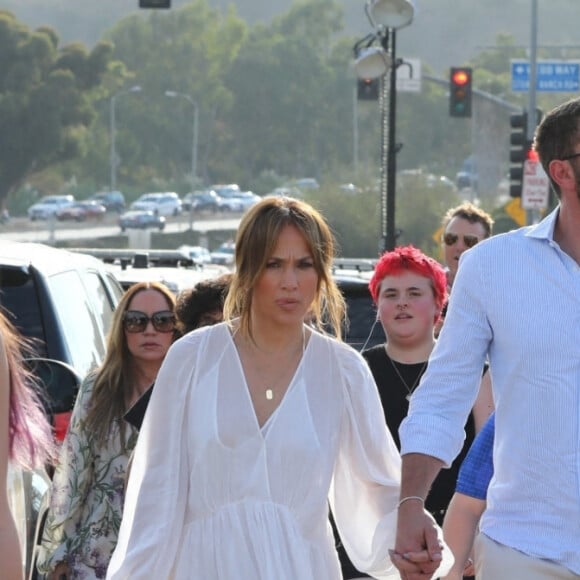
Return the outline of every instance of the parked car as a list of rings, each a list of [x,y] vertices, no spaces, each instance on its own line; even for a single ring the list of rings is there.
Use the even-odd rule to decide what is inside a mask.
[[[227,242],[220,245],[215,251],[211,252],[211,263],[214,264],[229,266],[233,266],[234,262],[235,243]]]
[[[185,256],[193,260],[194,265],[203,265],[211,263],[211,255],[208,249],[204,247],[200,246],[193,246],[183,245],[176,250],[181,253]]]
[[[199,212],[204,211],[217,212],[220,208],[221,199],[215,191],[211,190],[205,191],[198,191],[186,194],[182,201],[182,207],[183,211],[190,211]]]
[[[131,210],[121,215],[119,219],[119,225],[123,233],[128,229],[146,229],[151,228],[163,231],[165,227],[166,221],[165,217],[150,210]]]
[[[46,393],[47,409],[54,427],[57,439],[62,440],[65,434],[81,378],[102,361],[105,353],[106,337],[110,329],[113,312],[122,295],[122,288],[101,262],[92,257],[54,248],[40,244],[3,241],[0,245],[0,306],[22,335],[32,342],[36,357],[32,362],[32,369]],[[9,496],[13,511],[16,515],[25,559],[26,578],[33,568],[33,549],[36,543],[36,530],[42,500],[47,488],[46,474],[39,472],[28,473],[15,469],[10,478]]]
[[[85,200],[72,203],[63,207],[56,212],[56,217],[59,221],[72,220],[79,222],[89,219],[94,219],[98,220],[103,219],[106,212],[106,207],[97,201],[91,200]]]
[[[148,193],[144,194],[131,204],[130,209],[133,210],[144,210],[151,211],[161,216],[176,216],[180,214],[182,210],[182,204],[181,200],[177,194],[172,192],[167,192],[163,193]]]
[[[40,220],[46,220],[55,215],[57,211],[75,202],[74,196],[70,195],[52,195],[43,197],[36,203],[29,207],[27,211],[28,216],[31,221]]]
[[[96,201],[105,206],[108,211],[114,211],[120,213],[124,211],[126,206],[125,198],[122,192],[118,191],[102,191],[92,195],[87,199]]]
[[[121,285],[125,289],[138,282],[149,281],[156,281],[165,284],[170,290],[176,294],[185,289],[192,287],[201,280],[216,277],[229,271],[227,268],[210,264],[198,264],[181,249],[175,250],[155,250],[141,251],[131,250],[99,249],[84,249],[105,262],[106,266],[117,279]]]

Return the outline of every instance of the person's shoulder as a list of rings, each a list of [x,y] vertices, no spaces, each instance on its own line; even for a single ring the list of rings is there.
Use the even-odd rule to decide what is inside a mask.
[[[385,355],[384,344],[378,344],[361,352],[363,358],[368,361],[383,357]]]

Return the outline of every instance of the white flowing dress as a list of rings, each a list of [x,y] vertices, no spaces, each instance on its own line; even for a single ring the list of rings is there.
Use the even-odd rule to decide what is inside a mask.
[[[135,451],[118,543],[108,570],[109,580],[167,579],[220,580],[336,580],[342,578],[328,517],[329,502],[344,546],[356,567],[380,579],[400,578],[388,555],[388,549],[394,547],[400,479],[400,456],[387,430],[377,389],[366,363],[354,348],[313,331],[291,383],[281,403],[261,428],[258,423],[230,328],[224,323],[188,334],[172,346],[160,370]]]

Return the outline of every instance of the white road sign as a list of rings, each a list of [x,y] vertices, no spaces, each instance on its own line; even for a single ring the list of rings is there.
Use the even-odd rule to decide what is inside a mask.
[[[403,58],[401,64],[397,67],[396,76],[396,83],[397,91],[402,92],[421,92],[421,60],[416,58]]]
[[[524,163],[523,180],[521,203],[522,209],[544,209],[548,207],[549,190],[550,186],[548,177],[544,171],[539,161],[526,160]]]

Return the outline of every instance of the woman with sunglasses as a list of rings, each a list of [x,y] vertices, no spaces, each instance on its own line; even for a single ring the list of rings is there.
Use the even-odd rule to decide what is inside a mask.
[[[174,296],[164,285],[152,281],[132,285],[125,293],[114,314],[103,364],[89,375],[81,386],[53,480],[49,510],[38,561],[38,569],[52,579],[105,579],[106,570],[115,546],[122,514],[124,482],[128,459],[136,443],[137,430],[123,420],[124,413],[155,380],[163,359],[177,335]]]

